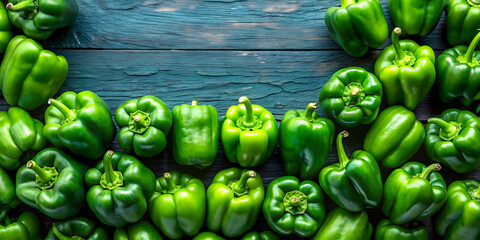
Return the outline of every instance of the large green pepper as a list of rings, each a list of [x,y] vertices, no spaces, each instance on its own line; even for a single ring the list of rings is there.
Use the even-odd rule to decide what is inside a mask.
[[[404,224],[414,220],[423,220],[431,216],[441,208],[447,199],[447,192],[445,183],[442,177],[438,172],[441,168],[439,163],[432,164],[427,167],[421,163],[415,162],[408,162],[401,167],[393,171],[386,180],[384,187],[384,195],[382,205],[383,213],[395,224]]]
[[[15,193],[15,187],[13,182],[9,175],[0,167],[0,218],[0,222],[4,220],[7,215],[9,209],[11,209],[17,207],[20,203]]]
[[[213,164],[217,155],[219,147],[219,117],[217,111],[213,106],[207,105],[199,105],[197,101],[192,101],[192,105],[184,104],[180,106],[175,106],[172,112],[173,118],[172,143],[172,148],[174,159],[181,165],[195,166],[199,168],[207,167]]]
[[[401,106],[391,106],[383,111],[368,131],[363,144],[364,150],[371,153],[377,161],[381,162],[383,166],[390,168],[398,167],[399,166],[410,159],[418,150],[420,148],[425,137],[425,131],[421,122],[417,120],[412,112]]]
[[[342,142],[343,138],[348,136],[348,132],[342,131],[337,138],[337,150],[339,162],[323,168],[319,175],[319,181],[320,185],[328,196],[338,205],[343,208],[352,212],[358,212],[363,210],[367,207],[375,207],[380,205],[383,192],[383,185],[380,170],[377,162],[370,152],[359,150],[355,151],[349,160],[346,154]]]
[[[0,221],[0,239],[5,240],[41,240],[42,238],[40,234],[40,222],[37,216],[31,212],[27,211],[22,213],[16,218],[11,218],[7,215],[4,221]]]
[[[252,170],[241,169],[237,168],[228,168],[217,173],[207,191],[207,225],[210,230],[215,232],[220,230],[228,237],[236,237],[240,236],[249,230],[254,226],[262,205],[265,193],[262,180],[259,174]]]
[[[7,11],[3,4],[0,4],[0,15],[0,53],[2,53],[6,50],[7,46],[11,39],[12,39],[13,35],[11,28],[12,28],[9,20],[8,17]]]
[[[95,168],[89,169],[85,175],[85,182],[90,188],[86,196],[88,204],[99,220],[108,225],[117,227],[121,227],[127,224],[139,221],[147,211],[147,201],[153,195],[155,188],[155,177],[154,173],[138,160],[134,157],[123,153],[115,152],[109,150],[105,154],[103,159]]]
[[[364,211],[357,213],[353,213],[343,209],[344,208],[334,208],[327,216],[323,224],[317,233],[311,240],[369,240],[372,234],[372,224],[368,220],[368,214]]]
[[[0,111],[0,138],[2,139],[0,142],[0,166],[8,170],[15,170],[23,163],[22,161],[29,158],[30,153],[42,150],[46,145],[46,141],[43,134],[43,124],[38,120],[31,117],[29,113],[22,109],[17,107],[12,107],[7,111]]]
[[[20,201],[31,207],[38,209],[43,213],[48,216],[55,219],[64,219],[72,217],[79,213],[81,208],[85,201],[85,191],[83,179],[86,170],[86,166],[77,161],[59,149],[52,148],[48,148],[38,153],[30,162],[18,170],[16,178],[16,193]]]
[[[225,238],[221,237],[216,234],[212,232],[202,232],[193,238],[192,240],[226,240]]]
[[[480,27],[480,2],[477,0],[449,0],[447,4],[445,9],[446,15],[446,26],[447,40],[450,45],[467,44],[473,40]]]
[[[444,207],[440,212],[433,220],[434,229],[436,233],[442,236],[447,240],[478,240],[480,237],[480,185],[477,181],[471,180],[459,180],[450,184],[448,188],[448,195],[446,203]]]
[[[428,240],[428,231],[424,224],[420,222],[414,222],[407,224],[403,225],[399,225],[393,224],[389,219],[382,219],[378,224],[375,231],[375,240]]]
[[[272,181],[268,186],[264,203],[262,208],[265,219],[269,226],[275,231],[280,234],[285,235],[295,234],[301,237],[308,237],[313,235],[319,228],[325,216],[324,197],[321,189],[319,185],[312,181],[308,180],[301,182],[294,176],[283,176]]]
[[[45,239],[46,240],[100,240],[104,240],[108,239],[108,234],[103,228],[97,227],[93,221],[82,217],[78,217],[67,221],[57,222],[53,223]]]
[[[401,28],[403,32],[409,35],[417,35],[424,37],[430,34],[436,27],[443,13],[443,10],[447,0],[430,0],[426,1],[404,0],[388,0],[388,6],[391,18],[395,26]]]
[[[230,162],[237,163],[243,167],[256,167],[266,162],[272,154],[277,144],[278,136],[278,128],[277,123],[273,115],[264,108],[258,105],[252,105],[247,97],[240,97],[238,106],[232,106],[228,109],[222,126],[221,135],[222,142],[227,158]]]
[[[64,56],[58,56],[53,52],[46,50],[37,42],[22,35],[13,38],[8,45],[0,67],[0,80],[2,92],[5,99],[10,105],[20,107],[28,110],[32,110],[47,103],[48,99],[54,96],[59,90],[63,84],[68,72],[68,63]]]
[[[441,99],[445,102],[451,102],[460,100],[465,106],[471,105],[473,101],[480,100],[480,51],[474,51],[480,41],[480,33],[479,31],[468,47],[463,45],[453,47],[453,48],[445,50],[438,58],[436,63],[438,88]]]
[[[75,0],[9,0],[7,5],[8,15],[12,24],[18,28],[23,29],[25,35],[38,40],[44,40],[50,37],[56,29],[72,25],[76,20],[78,13],[78,6]]]
[[[121,149],[127,153],[134,153],[141,157],[152,157],[160,153],[165,149],[167,142],[166,136],[170,130],[172,123],[172,117],[170,111],[165,103],[161,100],[153,96],[145,96],[138,99],[129,100],[118,107],[114,115],[116,123],[120,129],[117,136],[118,143]]]
[[[190,236],[194,236],[199,233],[204,223],[206,212],[206,197],[204,184],[200,179],[194,178],[190,175],[186,174],[181,174],[175,170],[169,173],[165,173],[163,177],[157,178],[155,192],[148,202],[148,207],[151,219],[156,226],[170,239],[180,239],[185,235]]]
[[[399,36],[403,30],[397,27],[393,30],[391,38],[392,44],[384,49],[375,62],[374,71],[383,86],[384,95],[389,105],[402,104],[412,111],[423,100],[434,84],[436,75],[435,66],[435,55],[432,48],[428,46],[420,46],[412,40],[403,40],[399,41]]]
[[[356,67],[349,67],[337,71],[323,87],[320,92],[318,100],[321,108],[328,116],[334,119],[340,125],[344,127],[355,127],[361,124],[369,124],[375,120],[378,114],[382,97],[382,86],[376,77],[362,68]]]
[[[266,230],[259,233],[257,232],[250,232],[244,235],[241,239],[242,240],[280,240],[280,238],[273,232],[269,230]]]
[[[335,127],[332,121],[326,118],[321,118],[319,114],[314,112],[317,105],[314,103],[310,103],[305,110],[290,110],[286,112],[281,121],[280,128],[280,149],[285,171],[289,175],[298,175],[303,179],[313,179],[317,177],[319,172],[324,165],[330,151],[335,130]]]
[[[98,96],[94,93],[89,91],[84,91],[77,94],[73,92],[66,92],[56,99],[49,99],[49,105],[45,113],[45,126],[43,131],[45,138],[59,148],[64,147],[68,148],[75,154],[91,159],[97,159],[105,152],[112,143],[115,137],[116,130],[115,125],[111,117],[110,111],[106,103]]]
[[[325,23],[330,34],[334,41],[344,49],[349,55],[356,57],[361,57],[367,52],[369,47],[374,48],[379,48],[384,44],[388,37],[388,27],[382,7],[378,0],[341,0],[341,7],[332,7],[327,10],[325,17]]]
[[[153,225],[146,221],[141,221],[137,223],[135,223],[126,227],[117,229],[114,234],[114,240],[161,240],[163,239],[161,235],[158,231]]]

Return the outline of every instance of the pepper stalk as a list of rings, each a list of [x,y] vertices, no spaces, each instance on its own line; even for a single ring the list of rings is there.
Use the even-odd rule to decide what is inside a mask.
[[[306,108],[306,109],[302,115],[302,117],[308,121],[312,121],[313,123],[312,117],[313,113],[317,107],[317,104],[315,103],[309,103]]]
[[[50,98],[48,101],[48,105],[50,105],[54,107],[62,113],[64,117],[62,123],[63,124],[65,124],[75,120],[76,118],[76,114],[75,110],[72,110],[62,103],[56,99]]]
[[[123,176],[121,172],[115,171],[113,170],[112,161],[112,160],[114,153],[111,149],[105,153],[103,160],[104,173],[102,176],[100,183],[101,186],[106,189],[112,190],[115,188],[123,185]]]
[[[339,160],[339,167],[341,168],[345,168],[345,167],[350,160],[346,154],[344,149],[343,142],[343,138],[350,136],[348,135],[350,134],[346,131],[343,131],[338,134],[336,142],[337,148],[337,153]]]
[[[399,37],[400,36],[402,32],[401,28],[397,27],[392,31],[391,38],[392,44],[394,48],[396,55],[395,64],[401,66],[413,66],[415,62],[415,56],[411,52],[403,50],[400,44]]]
[[[53,231],[56,237],[60,240],[83,240],[85,239],[81,237],[76,235],[71,237],[66,236],[59,231],[55,223],[53,223],[52,226]]]
[[[256,172],[251,170],[250,170],[243,173],[238,181],[234,181],[234,182],[230,184],[230,187],[237,196],[241,196],[246,194],[247,192],[248,194],[248,189],[246,185],[247,182],[249,178],[253,178],[256,177]]]
[[[432,173],[439,171],[442,168],[440,164],[438,163],[433,163],[424,169],[418,176],[420,178],[428,179]]]
[[[428,118],[428,123],[431,123],[436,125],[440,127],[441,128],[440,137],[443,140],[447,140],[445,141],[451,140],[456,137],[460,133],[461,129],[461,125],[457,123],[458,124],[453,123],[449,123],[439,118],[430,118],[429,120]]]
[[[464,57],[463,56],[463,61],[459,61],[465,63],[470,65],[470,66],[479,64],[478,60],[477,60],[474,58],[473,57],[475,50],[477,46],[480,41],[480,32],[478,33],[477,33],[473,40],[471,42]]]

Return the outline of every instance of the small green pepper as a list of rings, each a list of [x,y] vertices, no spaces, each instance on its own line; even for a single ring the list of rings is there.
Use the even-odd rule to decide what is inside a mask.
[[[158,231],[153,225],[146,221],[141,221],[130,225],[126,227],[117,229],[114,234],[114,240],[163,240],[162,236],[161,235]]]
[[[370,240],[372,233],[372,224],[368,220],[368,214],[364,211],[357,213],[353,213],[339,207],[331,211],[327,216],[324,222],[319,230],[312,240]]]
[[[375,240],[428,240],[428,231],[424,224],[420,222],[413,222],[408,224],[400,225],[393,224],[390,220],[386,219],[382,219],[378,224],[375,231]]]
[[[37,216],[31,212],[27,211],[20,214],[17,218],[13,218],[6,216],[4,220],[0,222],[0,239],[5,240],[40,240],[43,238],[40,234],[40,222]]]
[[[82,239],[91,240],[103,240],[108,239],[108,234],[103,228],[97,227],[93,221],[82,217],[78,217],[67,221],[57,222],[53,223],[45,239],[46,240],[84,240]]]

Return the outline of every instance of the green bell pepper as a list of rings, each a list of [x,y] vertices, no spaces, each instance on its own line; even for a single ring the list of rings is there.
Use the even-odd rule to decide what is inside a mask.
[[[319,172],[325,164],[332,145],[335,127],[332,121],[326,118],[322,118],[314,111],[317,106],[316,103],[310,103],[305,110],[290,110],[285,113],[281,121],[280,128],[280,147],[284,168],[287,175],[298,175],[303,179],[313,179],[317,177]]]
[[[40,152],[29,162],[18,170],[16,178],[16,193],[19,200],[29,206],[37,209],[49,217],[56,219],[64,219],[72,217],[78,214],[85,201],[85,191],[83,179],[86,170],[86,166],[77,161],[59,149],[51,148],[47,148]]]
[[[384,186],[384,195],[382,205],[382,212],[395,224],[404,224],[414,220],[421,221],[431,216],[441,208],[447,199],[447,192],[445,183],[442,177],[438,172],[441,168],[440,164],[436,163],[432,164],[427,167],[421,163],[415,162],[408,162],[401,167],[393,171],[388,177]]]
[[[480,41],[480,33],[479,31],[468,47],[463,45],[453,47],[453,48],[445,50],[438,58],[436,64],[438,89],[441,99],[445,102],[461,101],[463,105],[467,106],[471,105],[473,101],[480,100],[480,51],[474,51]]]
[[[313,235],[319,228],[325,216],[324,197],[321,189],[319,185],[312,181],[308,180],[301,182],[294,176],[283,176],[272,181],[268,186],[264,203],[262,208],[265,219],[269,226],[276,232],[283,235],[295,234],[301,237],[308,237]]]
[[[206,212],[206,196],[204,184],[200,179],[194,178],[188,174],[181,174],[175,170],[169,173],[165,173],[163,177],[157,178],[155,191],[148,203],[148,207],[151,219],[156,226],[170,239],[179,239],[185,236],[194,236],[199,233],[204,223]]]
[[[381,162],[383,166],[390,168],[398,167],[399,166],[410,159],[420,148],[425,138],[425,131],[421,122],[417,120],[412,112],[402,106],[390,106],[382,112],[367,133],[363,144],[364,150],[372,154],[377,161]]]
[[[277,123],[273,115],[264,108],[258,105],[252,105],[247,97],[240,97],[238,106],[231,106],[227,111],[221,130],[221,138],[225,153],[228,160],[233,163],[237,163],[243,167],[256,167],[266,162],[272,154],[277,144],[278,136],[278,128]]]
[[[184,104],[180,106],[175,106],[172,112],[173,118],[172,143],[172,150],[174,158],[181,165],[195,166],[199,168],[208,167],[214,163],[219,149],[219,117],[217,111],[213,106],[207,105],[199,105],[197,101],[192,101],[191,105]]]
[[[250,232],[244,235],[241,239],[242,240],[280,240],[280,239],[274,232],[269,230],[266,230],[259,233],[257,232]]]
[[[337,137],[337,150],[339,162],[323,168],[319,175],[319,181],[320,185],[325,192],[336,204],[345,209],[352,212],[359,212],[363,210],[367,207],[375,207],[380,205],[383,192],[383,187],[380,169],[376,160],[369,152],[360,150],[355,151],[349,160],[344,149],[342,140],[350,134],[343,130]]]
[[[325,24],[333,40],[349,54],[354,57],[361,57],[368,51],[369,47],[374,48],[379,48],[384,44],[388,37],[388,27],[382,7],[378,0],[341,0],[341,7],[332,7],[328,9],[325,15]]]
[[[132,224],[127,227],[117,229],[114,234],[114,240],[161,240],[163,239],[161,235],[158,231],[153,225],[146,221],[140,221],[140,222]]]
[[[46,141],[43,134],[43,124],[38,120],[31,117],[29,113],[22,109],[17,107],[12,107],[7,111],[0,111],[0,137],[3,141],[0,141],[0,166],[8,170],[14,170],[20,167],[24,159],[29,159],[29,155],[34,152],[42,150],[46,145]]]
[[[426,1],[404,0],[388,0],[388,7],[394,26],[401,28],[403,32],[409,35],[417,35],[424,37],[430,34],[436,27],[442,15],[447,0],[432,0]]]
[[[97,159],[105,152],[112,143],[115,137],[116,130],[115,125],[111,117],[110,111],[106,103],[98,96],[94,93],[89,91],[84,91],[77,94],[69,91],[64,93],[56,99],[50,99],[48,103],[50,104],[45,113],[45,126],[43,130],[45,138],[57,147],[70,149],[73,153],[90,159]]]
[[[117,140],[120,147],[124,152],[129,153],[133,152],[140,157],[152,157],[160,153],[165,149],[167,142],[166,136],[170,130],[172,123],[172,117],[170,111],[165,103],[161,100],[153,96],[145,96],[138,99],[129,100],[118,107],[114,114],[115,121],[120,129],[118,133]]]
[[[0,53],[3,53],[6,49],[8,44],[12,38],[13,36],[12,29],[5,6],[2,5],[4,4],[0,4]]]
[[[4,220],[0,222],[0,239],[5,240],[41,240],[42,238],[40,234],[40,222],[37,216],[31,212],[27,211],[22,213],[16,218],[11,218],[7,215]]]
[[[317,233],[311,240],[369,240],[372,234],[372,224],[368,220],[368,214],[364,211],[358,213],[354,213],[347,211],[342,208],[334,208],[327,216],[323,224]]]
[[[92,221],[83,217],[78,217],[67,221],[57,222],[53,223],[45,239],[46,240],[103,240],[108,239],[108,235],[106,231],[102,228],[96,226],[95,222]]]
[[[214,233],[210,232],[202,232],[193,238],[192,240],[226,240],[225,238],[221,237]]]
[[[9,175],[0,167],[0,218],[0,222],[4,220],[8,213],[9,209],[12,209],[18,206],[20,203],[15,193],[15,187],[13,182]]]
[[[46,50],[37,42],[22,35],[13,38],[8,45],[0,67],[0,87],[6,102],[13,106],[18,106],[27,110],[33,110],[45,104],[49,98],[53,97],[59,90],[63,84],[68,72],[68,63],[64,56],[58,56],[53,52]]]
[[[375,63],[374,70],[375,74],[381,82],[388,105],[401,104],[411,110],[415,109],[417,105],[421,102],[433,86],[436,77],[435,64],[435,55],[432,48],[428,46],[420,46],[412,40],[403,40],[399,41],[399,36],[403,30],[397,27],[393,30],[391,38],[392,40],[392,45],[386,47],[378,57]]]
[[[228,168],[217,173],[207,191],[207,216],[206,220],[208,229],[215,232],[220,230],[228,237],[236,237],[240,236],[249,230],[254,226],[262,205],[265,193],[262,180],[259,174],[252,170],[241,169],[237,168]]]
[[[382,86],[376,77],[362,68],[356,67],[349,67],[337,71],[321,89],[318,99],[320,107],[327,115],[335,120],[340,126],[350,128],[358,126],[361,124],[370,124],[375,120],[378,114],[382,97]]]
[[[75,0],[9,0],[6,6],[11,23],[18,28],[22,29],[26,36],[39,40],[44,40],[50,37],[56,29],[66,27],[72,25],[75,21],[78,15],[78,6]]]
[[[448,0],[445,10],[446,14],[446,26],[447,40],[450,45],[467,44],[473,40],[480,27],[480,1],[476,0]]]
[[[138,160],[134,157],[123,153],[114,152],[110,150],[105,153],[103,160],[94,168],[88,170],[85,175],[85,182],[90,188],[86,196],[88,205],[100,221],[110,226],[121,227],[129,223],[133,223],[138,221],[143,217],[147,210],[147,200],[153,195],[155,188],[155,177],[154,173]]]
[[[471,180],[459,180],[450,184],[448,188],[448,196],[445,206],[433,220],[433,224],[435,232],[447,240],[455,240],[459,239],[464,240],[478,240],[480,237],[480,185],[477,181]]]
[[[403,225],[399,225],[393,224],[389,219],[382,219],[378,224],[375,231],[375,240],[428,240],[428,231],[424,224],[420,222],[414,222],[407,224]]]

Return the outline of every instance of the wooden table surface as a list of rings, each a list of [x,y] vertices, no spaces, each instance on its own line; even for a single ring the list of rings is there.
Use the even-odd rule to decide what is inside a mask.
[[[260,104],[272,112],[279,121],[286,111],[292,109],[304,109],[309,102],[316,101],[320,90],[334,72],[345,67],[358,66],[373,72],[374,62],[381,50],[371,50],[363,58],[353,58],[336,45],[330,37],[324,23],[325,12],[329,7],[338,6],[341,2],[330,0],[277,1],[239,0],[171,0],[167,1],[151,0],[77,0],[81,11],[76,22],[72,27],[57,31],[51,39],[41,42],[44,47],[66,57],[69,64],[69,72],[66,80],[58,95],[66,91],[93,91],[105,100],[112,112],[123,102],[146,95],[153,95],[163,100],[170,108],[196,100],[203,104],[214,105],[222,117],[230,105],[236,105],[240,96],[248,96],[254,104]],[[216,172],[226,168],[236,166],[227,161],[221,149],[214,165],[201,171],[188,167],[179,166],[166,153],[151,159],[141,159],[159,176],[167,171],[176,170],[189,173],[200,178],[208,186]],[[474,106],[467,108],[457,104],[443,104],[434,88],[414,112],[422,123],[451,106],[474,111]],[[272,180],[285,174],[278,147],[268,163],[255,169],[260,172],[266,187]],[[420,44],[427,44],[436,51],[437,56],[448,47],[445,38],[445,14],[434,32],[427,37],[415,39]],[[345,141],[347,154],[361,148],[368,125],[349,130],[352,134]],[[445,168],[441,172],[448,183],[461,179],[480,179],[480,170],[462,175]],[[368,210],[371,222],[375,225],[384,217],[380,208]],[[422,148],[411,160],[431,163]],[[267,224],[261,215],[254,230],[268,229]],[[49,228],[52,220],[42,215],[43,235]],[[327,165],[338,161],[334,145],[328,158]],[[386,1],[381,1],[391,31],[392,27]],[[31,113],[42,121],[44,106]],[[430,220],[426,220],[431,239],[441,239],[433,234]],[[10,106],[1,98],[0,110],[7,110]],[[327,212],[335,205],[328,199]],[[115,140],[112,146],[113,150],[120,150]],[[384,179],[391,170],[383,169]],[[93,216],[87,207],[84,215]],[[336,126],[337,133],[344,129]],[[282,239],[299,239],[292,236]],[[384,46],[390,45],[389,39]]]

